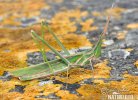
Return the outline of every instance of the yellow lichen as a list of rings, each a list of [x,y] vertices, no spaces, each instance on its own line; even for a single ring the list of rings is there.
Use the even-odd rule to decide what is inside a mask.
[[[121,32],[117,34],[117,39],[121,40],[124,39],[127,33],[125,32]]]
[[[81,17],[86,17],[88,14],[88,12],[86,11],[82,12],[81,13]]]
[[[84,36],[73,34],[67,34],[69,35],[64,35],[64,38],[61,39],[62,43],[69,49],[73,48],[77,48],[85,46],[92,46],[92,45],[88,39]]]
[[[15,88],[15,85],[19,85],[19,83],[17,82],[12,81],[8,81],[4,82],[0,80],[0,94],[3,94],[9,92],[9,90],[10,90]]]
[[[97,84],[104,84],[104,81],[103,80],[99,80],[95,79],[93,82]]]
[[[138,88],[137,82],[138,84],[137,78],[138,78],[137,76],[133,76],[128,74],[126,74],[122,76],[125,78],[125,79],[120,82],[118,81],[111,81],[107,83],[104,83],[101,81],[96,80],[96,83],[100,83],[96,85],[92,84],[93,85],[83,85],[78,89],[76,90],[85,97],[82,98],[82,100],[85,100],[84,98],[88,98],[86,100],[91,100],[93,98],[95,100],[99,100],[100,97],[110,95],[108,94],[113,94],[113,92],[119,93],[123,95],[124,94],[131,94],[135,96],[138,94],[137,90]],[[79,99],[81,100],[81,98]]]
[[[133,51],[135,49],[131,48],[126,48],[125,50],[129,52]]]
[[[0,3],[1,9],[1,14],[4,13],[8,12],[7,11],[11,12],[15,10],[15,11],[19,12],[18,11],[22,9],[23,11],[21,12],[29,12],[28,9],[30,9],[32,11],[40,10],[42,7],[46,6],[46,2],[44,5],[44,0],[40,0],[39,2],[36,0],[23,2],[23,0],[18,1],[20,0],[17,1],[19,2],[15,1],[11,3],[6,2],[2,2]],[[5,6],[9,6],[8,7],[6,10]]]
[[[43,94],[46,95],[51,94],[49,93],[54,93],[60,90],[61,86],[60,84],[47,84],[43,86],[44,90]]]
[[[23,99],[23,95],[17,92],[12,92],[8,93],[0,94],[0,96],[1,100],[19,100]],[[26,99],[27,99],[27,98],[26,97]]]
[[[70,75],[68,79],[66,76],[66,75],[65,73],[65,77],[62,77],[56,76],[56,79],[62,81],[62,82],[71,83],[71,84],[74,83],[78,82],[84,79],[91,78],[92,77],[91,73],[93,73],[89,70],[84,69],[80,68],[76,68],[69,71],[69,73]]]
[[[84,96],[80,99],[84,100],[82,99],[87,100],[94,100],[92,99],[96,100],[100,100],[100,98],[101,94],[100,96],[101,92],[99,88],[98,90],[98,88],[93,86],[94,85],[82,85],[78,90],[77,88],[77,92],[81,94],[82,95]],[[88,99],[85,99],[86,98]]]
[[[134,94],[134,95],[138,94],[138,90],[137,92],[138,88],[138,84],[137,86],[138,80],[137,82],[138,76],[133,76],[128,74],[124,74],[123,76],[125,79],[120,82],[115,81],[111,82],[110,83],[110,87],[115,88],[120,91],[123,89],[126,90],[123,94]]]
[[[11,53],[2,53],[0,54],[0,58],[1,64],[0,62],[0,67],[10,69],[12,69],[20,67],[21,65],[25,65],[25,63],[20,61],[16,56]]]
[[[129,29],[138,29],[138,23],[130,23],[132,24],[128,24],[126,27]]]
[[[105,62],[99,63],[95,65],[94,66],[94,71],[93,75],[94,73],[94,78],[109,78],[110,76],[110,72],[111,68],[108,66],[107,65],[108,62],[106,60]]]
[[[41,94],[39,93],[45,89],[43,88],[38,85],[38,81],[36,80],[32,81],[24,88],[24,90],[25,91],[23,95],[25,97],[31,98],[34,98],[35,96]]]
[[[134,64],[138,69],[138,59]]]
[[[86,32],[89,31],[93,30],[97,30],[97,27],[91,25],[95,22],[94,21],[93,19],[89,19],[84,22],[79,23],[82,25],[82,31]]]
[[[78,100],[79,99],[78,96],[77,96],[74,94],[70,94],[69,91],[61,90],[57,92],[56,95],[62,98],[62,100]]]
[[[115,17],[118,18],[120,17],[121,13],[125,11],[125,9],[124,8],[116,7],[114,8],[105,10],[105,15],[110,15]]]
[[[92,11],[92,15],[96,17],[101,17],[101,13],[99,12],[95,12],[97,11],[93,12]]]
[[[104,12],[92,12],[92,15],[98,17],[102,18],[104,16],[108,16],[109,15],[115,18],[120,18],[121,13],[125,11],[125,9],[123,8],[117,7],[115,7],[111,9],[110,8],[105,10]]]

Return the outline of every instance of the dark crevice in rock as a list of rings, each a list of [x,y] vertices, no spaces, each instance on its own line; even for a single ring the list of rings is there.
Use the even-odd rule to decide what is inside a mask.
[[[24,93],[24,90],[25,86],[17,85],[15,85],[15,88],[10,90],[9,92],[15,92]]]
[[[62,84],[63,86],[62,85],[61,90],[66,90],[73,94],[80,95],[76,90],[77,89],[80,87],[80,84],[75,83],[73,84],[65,83],[58,80],[53,80],[53,83],[56,84]]]
[[[10,81],[12,78],[12,76],[6,71],[5,70],[2,76],[0,76],[0,80],[5,81]]]

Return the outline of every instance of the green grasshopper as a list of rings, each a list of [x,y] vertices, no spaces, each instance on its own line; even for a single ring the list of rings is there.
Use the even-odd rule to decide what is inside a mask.
[[[36,43],[39,45],[39,42],[37,41],[41,41],[42,44],[45,45],[53,51],[53,52],[60,58],[55,60],[49,61],[47,61],[47,57],[44,54],[44,48],[40,48],[40,51],[42,54],[45,62],[40,64],[34,65],[33,66],[20,69],[11,72],[11,74],[12,76],[17,77],[21,80],[23,81],[30,80],[38,78],[46,77],[52,75],[54,75],[61,72],[67,71],[67,75],[68,74],[68,70],[74,67],[85,66],[87,64],[91,64],[91,60],[100,56],[101,54],[101,49],[102,41],[107,31],[109,22],[110,20],[110,16],[108,16],[108,18],[104,28],[103,32],[100,34],[99,39],[94,47],[88,50],[74,54],[71,55],[68,51],[60,41],[58,38],[48,25],[49,24],[44,24],[42,21],[42,36],[39,36],[36,32],[32,31],[30,32],[33,34],[31,34]],[[53,47],[45,40],[44,39],[44,34],[43,27],[45,26],[55,39],[58,44],[62,49],[67,56],[65,57],[63,56]],[[114,3],[113,3],[111,8],[113,8]]]
[[[90,60],[94,57],[99,57],[101,54],[101,48],[102,40],[104,36],[107,29],[110,17],[109,17],[104,29],[104,30],[101,34],[97,43],[94,47],[90,49],[76,54],[70,55],[68,51],[65,48],[62,50],[67,52],[65,53],[69,56],[64,57],[56,50],[46,41],[41,37],[38,35],[33,31],[32,32],[32,36],[39,40],[53,51],[56,55],[60,57],[60,59],[58,59],[50,61],[45,62],[40,64],[34,65],[30,67],[23,68],[18,70],[12,71],[11,74],[12,75],[15,77],[19,77],[19,79],[23,81],[30,80],[38,78],[40,78],[48,76],[62,72],[66,71],[72,68],[72,67],[76,67],[83,66],[86,64],[90,63]],[[56,40],[57,42],[57,39]],[[63,47],[63,44],[62,45]]]

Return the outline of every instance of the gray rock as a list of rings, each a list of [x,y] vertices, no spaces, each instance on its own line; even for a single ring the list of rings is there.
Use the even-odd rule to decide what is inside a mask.
[[[60,97],[59,97],[53,93],[49,94],[48,96],[42,95],[35,96],[35,98],[42,98],[55,100],[60,100]]]
[[[28,65],[33,65],[37,64],[42,63],[44,62],[41,52],[32,52],[27,54],[27,59]],[[48,61],[56,59],[55,54],[54,54],[51,52],[46,52],[46,54]]]
[[[36,17],[32,17],[34,18],[23,18],[21,19],[22,25],[20,26],[24,27],[32,25],[36,23],[38,22],[36,21],[40,18]]]
[[[125,41],[127,46],[129,47],[138,46],[138,29],[134,29],[134,30],[129,31],[127,35],[126,36]]]
[[[44,8],[40,11],[40,18],[42,18],[51,19],[55,14],[55,10],[54,9],[50,9]]]
[[[24,90],[25,86],[17,85],[15,85],[15,88],[10,90],[9,92],[15,92],[24,93]]]
[[[51,80],[47,80],[45,81],[41,81],[39,82],[39,86],[42,86],[46,84],[52,84],[54,82]]]
[[[12,76],[6,71],[5,70],[2,76],[0,76],[0,80],[4,81],[8,81],[12,79]]]
[[[138,76],[138,69],[134,69],[136,70],[128,70],[128,73],[134,75]]]
[[[114,43],[114,41],[112,40],[107,40],[103,42],[104,44],[108,46],[109,45],[115,44]]]
[[[138,8],[138,4],[137,6],[138,2],[137,0],[130,0],[132,1],[128,0],[120,0],[118,4],[118,6],[125,8]]]
[[[130,10],[126,12],[123,14],[123,18],[121,18],[129,21],[132,23],[133,22],[137,23],[135,22],[138,22],[138,9],[133,9],[131,10],[130,8]]]
[[[122,49],[117,49],[115,50],[109,51],[108,54],[109,58],[114,58],[119,59],[117,58],[122,58],[126,59],[130,54],[131,53],[127,51]]]
[[[92,80],[94,79],[90,78],[89,79],[85,79],[79,83],[82,85],[85,84],[92,84]]]
[[[53,100],[54,99],[59,100],[61,98],[57,96],[53,93],[49,94],[47,97],[48,99],[52,99]]]

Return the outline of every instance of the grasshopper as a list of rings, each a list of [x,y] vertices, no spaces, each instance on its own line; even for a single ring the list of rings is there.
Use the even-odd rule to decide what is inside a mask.
[[[94,57],[99,57],[101,54],[101,47],[103,35],[103,33],[107,32],[106,31],[105,29],[105,32],[103,32],[99,39],[99,40],[95,46],[95,47],[86,51],[78,53],[78,54],[69,55],[65,57],[64,57],[50,45],[48,43],[48,47],[56,54],[61,58],[59,59],[58,59],[50,61],[45,62],[37,65],[32,65],[34,66],[24,68],[11,72],[12,75],[16,77],[19,77],[19,79],[24,81],[25,80],[29,80],[37,78],[45,77],[53,74],[58,74],[56,73],[62,72],[68,70],[73,67],[82,66],[83,66],[88,63],[89,63],[90,60]],[[34,32],[32,32],[33,36],[36,36],[42,43],[47,45],[47,43],[43,38],[39,36]],[[51,71],[48,64],[50,64],[51,67],[53,71]],[[109,23],[108,21],[107,25]]]
[[[58,56],[59,56],[59,59],[54,60],[50,61],[47,61],[47,60],[43,63],[20,69],[11,72],[11,74],[12,76],[17,77],[21,80],[23,81],[30,80],[38,78],[46,77],[54,74],[54,75],[58,73],[66,71],[68,72],[68,70],[74,67],[85,66],[87,64],[92,64],[91,61],[94,58],[96,58],[100,56],[101,54],[101,49],[102,41],[104,37],[106,34],[108,27],[110,19],[110,16],[108,16],[103,32],[101,33],[97,42],[95,46],[92,48],[88,50],[74,54],[71,55],[66,49],[60,41],[55,34],[48,25],[48,24],[45,25],[50,33],[51,33],[57,42],[58,44],[67,55],[66,57],[63,56],[53,47],[45,40],[44,40],[43,36],[40,36],[34,31],[31,32],[34,39],[38,41],[41,41],[42,44],[47,46],[48,47]],[[113,2],[111,9],[112,7],[113,9],[114,4]],[[44,23],[43,24],[44,26]]]

